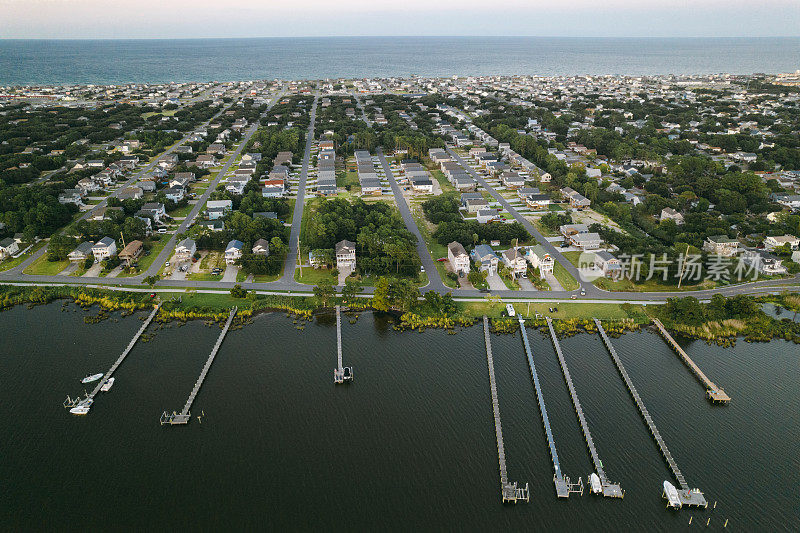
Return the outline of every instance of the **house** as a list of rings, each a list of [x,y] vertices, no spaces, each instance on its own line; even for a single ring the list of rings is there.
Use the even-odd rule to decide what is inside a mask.
[[[104,260],[115,255],[117,251],[115,240],[106,236],[93,245],[92,250],[96,263],[97,262]]]
[[[527,206],[535,210],[540,210],[547,209],[551,202],[550,197],[545,194],[533,194],[526,196],[525,200]]]
[[[195,166],[199,168],[204,169],[210,168],[216,166],[217,162],[215,156],[211,154],[198,155],[198,156],[195,162]]]
[[[313,250],[309,252],[309,263],[313,268],[317,269],[326,266],[324,259],[321,255],[316,253],[315,254]]]
[[[175,202],[179,202],[183,199],[185,195],[185,191],[183,187],[175,186],[174,187],[170,187],[164,190],[164,195],[166,199]]]
[[[231,210],[232,210],[232,200],[208,200],[206,204],[207,214],[209,220],[215,220],[221,218]]]
[[[81,243],[72,251],[68,255],[69,261],[74,262],[82,262],[86,260],[92,254],[94,243],[87,241]]]
[[[470,260],[469,256],[461,243],[454,241],[448,244],[448,259],[453,270],[457,274],[468,274],[470,270]]]
[[[120,259],[126,262],[129,267],[144,251],[143,242],[139,240],[135,240],[128,243],[118,255]]]
[[[561,190],[561,192],[568,201],[571,207],[579,210],[585,208],[589,207],[591,203],[589,199],[586,198],[582,195],[573,189],[568,187],[566,187]]]
[[[269,256],[269,242],[263,238],[257,240],[254,244],[252,248],[252,253],[258,255]]]
[[[622,266],[619,260],[607,251],[599,251],[594,253],[594,261],[595,267],[601,270],[604,276],[613,280],[621,279],[623,272]]]
[[[538,245],[528,247],[525,255],[532,268],[538,268],[539,270],[540,276],[544,278],[548,274],[552,274],[554,269],[554,258],[546,251],[542,245],[536,244]]]
[[[284,192],[283,187],[277,186],[265,186],[267,187],[262,187],[261,192],[263,197],[268,198],[279,198],[283,196]]]
[[[80,189],[64,189],[60,194],[58,199],[59,203],[64,204],[69,204],[71,203],[79,206],[83,205],[82,202],[82,198],[85,193]]]
[[[205,220],[203,221],[198,221],[197,225],[206,229],[210,231],[221,231],[225,229],[224,220]]]
[[[501,181],[503,182],[504,186],[510,189],[518,189],[524,186],[525,180],[524,178],[515,172],[506,171],[508,172],[503,172],[500,176]]]
[[[486,272],[490,276],[497,274],[497,268],[500,261],[499,257],[495,253],[489,245],[482,244],[475,247],[470,254],[473,261],[477,263],[481,272]]]
[[[466,194],[462,194],[462,206],[466,208],[468,213],[476,213],[483,209],[488,208],[488,201],[484,198],[478,193],[475,193],[475,196],[469,196],[468,198]]]
[[[487,207],[479,210],[476,214],[476,222],[483,224],[488,223],[499,219],[499,212],[497,209],[489,208]]]
[[[427,193],[431,193],[433,190],[433,182],[429,176],[411,176],[409,179],[412,189],[416,192]]]
[[[242,250],[244,245],[241,241],[235,240],[231,240],[227,245],[224,253],[225,257],[226,264],[232,264],[241,258],[242,254]]]
[[[14,239],[10,238],[6,238],[0,241],[0,261],[15,254],[19,251],[19,245]]]
[[[571,236],[580,233],[588,233],[589,229],[588,225],[584,224],[568,224],[560,226],[559,231],[568,241]]]
[[[162,219],[166,214],[164,203],[156,202],[150,202],[144,204],[141,209],[134,215],[139,218],[147,218],[156,223],[160,223]]]
[[[335,244],[335,251],[337,266],[337,268],[340,272],[348,270],[354,270],[356,266],[356,258],[355,243],[347,240],[343,240]]]
[[[731,239],[723,235],[718,236],[708,236],[703,245],[703,249],[712,254],[727,257],[735,256],[739,251],[739,242],[735,239]]]
[[[787,273],[787,268],[782,265],[782,260],[763,250],[752,249],[748,249],[743,251],[741,259],[744,264],[753,268],[760,274],[769,275],[782,275]]]
[[[208,154],[217,155],[221,155],[225,153],[226,149],[224,144],[220,143],[212,143],[207,147],[206,152]]]
[[[682,214],[677,212],[674,208],[666,207],[662,209],[660,217],[660,221],[672,220],[678,225],[684,224],[684,218]]]
[[[142,198],[144,192],[141,187],[136,186],[132,186],[124,189],[119,192],[116,196],[121,200],[137,200]]]
[[[527,262],[524,255],[520,252],[518,248],[511,248],[502,252],[501,255],[503,261],[507,269],[511,272],[512,276],[516,278],[521,277],[526,277],[527,267]]]
[[[182,259],[188,259],[192,257],[197,252],[196,243],[193,239],[187,238],[178,243],[175,249],[175,255]]]
[[[789,245],[789,248],[793,250],[798,250],[800,247],[800,239],[791,235],[785,235],[781,236],[769,236],[764,239],[764,248],[771,251],[777,248],[785,245]]]
[[[602,244],[602,239],[597,233],[589,232],[587,233],[576,233],[569,238],[571,244],[575,247],[582,250],[594,250],[599,248]]]

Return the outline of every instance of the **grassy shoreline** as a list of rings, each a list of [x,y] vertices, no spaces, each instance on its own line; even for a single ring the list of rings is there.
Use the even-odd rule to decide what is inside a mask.
[[[596,331],[592,318],[601,319],[608,332],[614,335],[648,326],[655,316],[674,334],[726,346],[734,344],[739,337],[751,343],[780,338],[800,344],[800,323],[787,318],[779,320],[766,315],[760,308],[761,303],[770,302],[793,311],[800,311],[800,294],[758,297],[745,297],[754,308],[746,318],[731,314],[692,320],[680,320],[669,314],[668,306],[644,306],[630,304],[566,302],[560,304],[535,302],[513,304],[517,314],[526,316],[525,325],[536,328],[546,328],[545,316],[553,318],[556,331],[563,336]],[[334,297],[324,308],[315,297],[306,295],[259,295],[249,292],[245,298],[237,298],[227,293],[199,293],[193,290],[155,293],[118,291],[71,286],[54,286],[0,285],[0,311],[22,304],[33,305],[45,304],[60,300],[71,300],[86,308],[97,304],[103,313],[109,311],[130,312],[152,308],[157,302],[161,307],[156,319],[161,322],[203,319],[223,322],[233,306],[238,306],[237,320],[243,323],[261,312],[281,311],[309,320],[315,313],[327,312],[333,304],[342,304],[355,311],[373,310],[370,298],[360,298],[348,303]],[[426,328],[440,328],[455,332],[455,327],[475,324],[485,315],[491,319],[494,333],[512,333],[518,329],[518,319],[505,316],[505,303],[496,299],[484,301],[454,301],[455,308],[446,315],[433,311],[422,301],[410,312],[389,311],[396,319],[396,330],[422,330]],[[702,309],[712,306],[692,299],[689,303]],[[690,299],[678,299],[675,304],[686,303]]]

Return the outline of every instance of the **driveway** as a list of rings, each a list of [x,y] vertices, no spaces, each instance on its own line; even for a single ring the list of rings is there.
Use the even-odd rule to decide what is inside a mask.
[[[102,270],[102,263],[94,263],[83,275],[82,277],[99,277]]]
[[[173,259],[170,263],[172,270],[172,272],[168,279],[173,280],[185,280],[187,276],[188,272],[192,265],[190,260],[175,261],[173,257]],[[182,273],[181,268],[185,266],[185,270]]]
[[[532,291],[536,290],[536,289],[532,283],[529,278],[527,278],[520,277],[516,279],[520,286],[520,289],[524,291]]]
[[[68,276],[70,275],[77,270],[79,266],[79,262],[71,262],[67,267],[57,274],[60,276]]]
[[[491,290],[508,290],[508,288],[504,282],[501,278],[499,274],[496,274],[487,276],[486,280]]]
[[[223,277],[221,281],[224,282],[236,282],[236,280],[240,267],[236,265],[228,265],[224,273]]]
[[[545,276],[545,280],[547,281],[550,286],[552,291],[564,291],[564,288],[553,274],[548,272]]]

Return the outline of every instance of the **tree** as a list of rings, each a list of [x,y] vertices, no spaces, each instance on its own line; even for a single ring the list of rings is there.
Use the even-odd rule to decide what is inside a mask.
[[[481,286],[485,281],[487,274],[485,271],[481,272],[482,271],[473,270],[468,273],[467,278],[470,283],[475,287]]]
[[[372,300],[372,307],[378,311],[388,311],[389,307],[389,282],[387,278],[382,276],[377,280]]]
[[[247,295],[247,291],[240,286],[242,285],[236,284],[230,291],[231,296],[235,298],[245,298]]]
[[[354,301],[357,296],[362,290],[360,286],[353,280],[349,278],[345,280],[345,284],[342,291],[342,297],[346,304],[348,302]]]
[[[331,280],[327,279],[323,279],[314,287],[313,292],[315,296],[319,301],[322,307],[328,307],[332,298],[335,296],[335,289]]]
[[[392,306],[404,312],[412,310],[416,305],[420,295],[419,290],[410,280],[404,279],[391,281],[389,292],[389,298]]]
[[[152,288],[154,287],[156,283],[161,279],[158,275],[151,275],[151,276],[144,277],[143,282]]]

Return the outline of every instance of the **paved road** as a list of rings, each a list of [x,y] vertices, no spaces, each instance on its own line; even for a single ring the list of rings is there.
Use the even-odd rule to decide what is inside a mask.
[[[282,289],[301,289],[310,287],[298,283],[293,279],[298,260],[299,251],[298,247],[301,227],[304,209],[305,193],[311,149],[314,141],[314,133],[318,95],[317,91],[312,104],[309,127],[307,133],[307,139],[298,186],[297,194],[293,214],[289,242],[289,250],[285,259],[283,274],[279,281],[271,283]]]
[[[377,153],[394,194],[397,206],[408,230],[416,236],[417,241],[416,248],[419,256],[425,269],[425,273],[429,281],[423,290],[431,290],[441,293],[445,293],[450,290],[443,283],[439,272],[415,221],[408,205],[381,148],[377,148]]]
[[[246,131],[241,140],[240,144],[230,156],[215,178],[210,184],[189,213],[181,223],[175,232],[150,266],[144,273],[135,278],[139,279],[149,276],[156,275],[165,261],[167,261],[172,254],[173,250],[177,243],[177,236],[187,231],[210,197],[243,150],[250,139],[257,130],[259,126],[259,121],[255,121]],[[272,99],[268,107],[262,115],[262,117],[266,115],[279,99],[284,95],[283,91]]]

